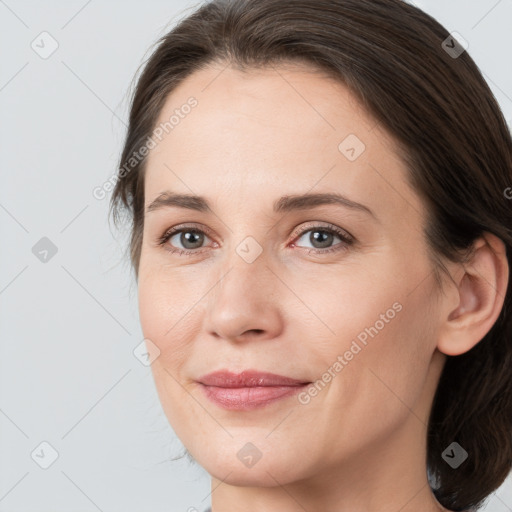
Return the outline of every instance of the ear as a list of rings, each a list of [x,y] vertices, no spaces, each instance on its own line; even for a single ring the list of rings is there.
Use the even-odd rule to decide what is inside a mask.
[[[491,233],[485,232],[483,236],[476,240],[473,246],[474,250],[471,260],[460,267],[454,278],[457,286],[454,292],[446,295],[440,325],[437,348],[446,355],[460,355],[470,350],[488,333],[498,318],[504,303],[509,277],[509,269],[506,253],[506,247],[502,240]]]

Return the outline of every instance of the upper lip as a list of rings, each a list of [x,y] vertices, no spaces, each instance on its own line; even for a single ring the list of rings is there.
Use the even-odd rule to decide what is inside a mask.
[[[311,383],[308,381],[301,380],[266,372],[262,372],[254,370],[246,370],[239,373],[234,373],[226,370],[222,370],[207,374],[198,379],[199,382],[205,385],[229,388],[254,387],[285,386],[296,386]]]

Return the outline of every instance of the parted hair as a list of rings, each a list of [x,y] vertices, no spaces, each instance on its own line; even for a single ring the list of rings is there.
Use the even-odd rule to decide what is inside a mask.
[[[442,260],[463,263],[470,257],[474,241],[486,231],[498,236],[506,246],[508,266],[512,269],[512,137],[498,103],[473,59],[439,22],[421,10],[401,0],[214,0],[202,3],[157,41],[156,48],[144,64],[131,97],[129,124],[120,160],[118,177],[110,201],[110,213],[117,225],[123,212],[130,219],[130,260],[137,280],[144,222],[144,175],[146,158],[133,161],[132,157],[151,135],[167,96],[188,76],[210,64],[228,64],[242,71],[288,63],[302,63],[327,74],[350,89],[370,115],[396,140],[399,154],[407,166],[409,182],[428,208],[425,238],[438,284],[446,268]],[[496,322],[480,342],[463,355],[448,356],[434,398],[428,424],[427,469],[433,493],[444,507],[457,511],[481,507],[485,499],[503,483],[512,468],[512,293],[509,281],[503,308]],[[442,453],[453,442],[459,443],[469,456],[456,470],[444,461]],[[128,172],[125,164],[132,158],[132,164]]]

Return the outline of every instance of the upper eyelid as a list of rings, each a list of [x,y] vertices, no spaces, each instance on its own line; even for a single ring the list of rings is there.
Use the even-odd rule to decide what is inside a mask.
[[[192,231],[197,231],[202,232],[208,235],[212,234],[212,230],[204,227],[193,224],[189,225],[183,225],[179,224],[176,226],[174,226],[168,229],[164,232],[164,236],[168,234],[171,236],[181,232],[189,230]]]
[[[335,225],[331,223],[327,223],[327,225],[318,224],[318,221],[311,221],[313,225],[306,226],[293,231],[293,236],[303,236],[307,232],[317,228],[320,230],[324,229],[327,231],[331,231],[338,235],[338,236],[342,236],[351,239],[349,240],[354,240],[354,237],[346,230]]]
[[[305,221],[300,225],[307,224],[309,225],[297,228],[292,231],[292,234],[297,234],[305,232],[311,229],[318,228],[327,229],[325,230],[341,231],[349,236],[353,238],[351,234],[346,230],[331,223],[327,221]],[[207,234],[211,234],[214,232],[211,229],[194,223],[191,224],[186,223],[182,224],[179,224],[165,230],[164,234],[169,233],[174,233],[189,229],[190,230],[197,230],[203,232]]]

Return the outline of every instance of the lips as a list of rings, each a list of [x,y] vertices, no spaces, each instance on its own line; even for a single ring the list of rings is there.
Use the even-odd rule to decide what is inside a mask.
[[[250,410],[262,407],[295,394],[312,382],[292,378],[271,373],[252,370],[247,370],[238,374],[227,371],[217,371],[201,377],[198,381],[206,397],[218,406],[230,410]]]
[[[219,371],[208,374],[197,380],[204,385],[228,388],[257,387],[280,386],[298,386],[310,383],[309,381],[295,379],[267,372],[261,372],[254,370],[247,370],[238,374],[227,371]]]

